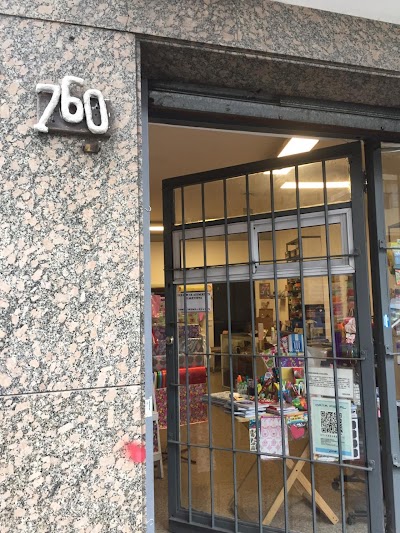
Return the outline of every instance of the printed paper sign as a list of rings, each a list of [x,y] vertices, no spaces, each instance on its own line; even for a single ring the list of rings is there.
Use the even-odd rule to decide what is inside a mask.
[[[179,311],[185,311],[185,299],[186,301],[186,310],[188,313],[193,312],[206,312],[205,291],[190,291],[185,293],[180,291],[177,295],[177,306]],[[212,298],[211,292],[208,292],[207,301],[208,312],[211,312],[211,308]]]
[[[311,416],[313,432],[313,454],[331,457],[339,457],[339,453],[336,409],[335,400],[327,398],[311,398]],[[351,404],[351,400],[339,400],[339,413],[342,455],[343,459],[354,459],[354,454]]]
[[[322,396],[335,397],[334,376],[334,372],[333,368],[325,367],[308,367],[309,390],[311,395],[318,395]],[[354,395],[354,378],[353,369],[337,368],[337,383],[338,397],[353,399]]]
[[[259,426],[260,452],[274,455],[261,455],[261,460],[270,460],[277,459],[276,455],[280,456],[283,455],[282,440],[282,425],[280,417],[270,416],[262,416],[259,421]],[[252,451],[257,451],[257,448],[255,420],[250,422],[249,427],[250,449]],[[284,424],[284,434],[285,454],[289,455],[288,433],[288,429],[286,424]]]

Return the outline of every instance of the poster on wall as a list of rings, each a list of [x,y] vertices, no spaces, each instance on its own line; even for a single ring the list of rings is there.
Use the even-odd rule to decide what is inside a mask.
[[[338,458],[339,454],[336,405],[334,399],[326,398],[311,398],[311,416],[313,432],[313,455],[332,457]],[[339,401],[339,413],[341,440],[342,456],[344,460],[354,459],[355,455],[355,446],[354,442],[358,442],[358,435],[353,439],[352,409],[350,400],[343,399]]]
[[[270,283],[261,282],[260,284],[259,282],[259,295],[260,299],[266,299],[271,297],[271,288]]]
[[[330,397],[335,398],[335,393],[334,372],[333,368],[327,367],[310,367],[308,371],[309,386],[310,394]],[[353,369],[337,368],[337,381],[338,397],[352,399],[354,398],[354,373]]]
[[[183,312],[186,310],[187,313],[195,313],[206,312],[206,295],[205,291],[187,291],[185,294],[183,291],[177,293],[177,305],[178,311]],[[212,292],[208,290],[207,297],[207,311],[211,313],[212,307]],[[186,309],[185,306],[185,301],[186,303]]]

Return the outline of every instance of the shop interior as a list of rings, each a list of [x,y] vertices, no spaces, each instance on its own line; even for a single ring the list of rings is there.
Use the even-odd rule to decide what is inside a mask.
[[[179,354],[180,408],[181,441],[189,440],[191,447],[181,446],[181,505],[199,511],[229,518],[235,515],[248,523],[257,523],[261,514],[268,525],[293,531],[312,531],[312,507],[316,506],[318,531],[342,531],[343,513],[366,508],[366,485],[363,471],[352,470],[363,454],[363,428],[355,414],[361,407],[359,363],[348,361],[357,356],[355,278],[350,271],[332,275],[330,289],[327,276],[319,272],[319,261],[329,253],[333,260],[342,261],[350,247],[351,233],[346,225],[346,207],[351,201],[351,188],[347,161],[333,161],[326,169],[327,202],[338,206],[337,216],[330,221],[327,239],[325,220],[315,207],[324,203],[322,179],[316,164],[305,165],[298,178],[301,208],[310,208],[310,223],[301,231],[301,244],[295,221],[285,221],[276,233],[273,246],[271,226],[261,224],[257,234],[259,259],[265,270],[265,278],[206,282],[194,279],[176,286],[178,337]],[[342,144],[346,140],[330,139],[306,139],[250,133],[149,124],[151,206],[151,261],[154,404],[154,443],[156,532],[168,531],[168,461],[166,427],[167,405],[164,262],[163,248],[162,179]],[[343,358],[341,379],[349,381],[348,410],[342,415],[348,417],[353,433],[344,496],[339,489],[340,470],[335,466],[334,453],[318,466],[302,463],[301,472],[291,481],[292,468],[273,455],[274,445],[278,456],[283,447],[294,457],[311,457],[304,404],[305,372],[314,374],[314,394],[326,385],[323,381],[332,369],[333,351]],[[267,419],[267,434],[277,437],[280,444],[269,443],[272,454],[260,462],[261,495],[257,495],[257,462],[248,454],[260,432],[248,423],[253,407],[238,403],[233,417],[225,408],[232,390],[246,398],[252,387],[262,401],[275,395],[273,375],[276,370],[275,348],[278,342],[289,356],[279,361],[280,384],[292,393],[291,401],[300,415],[283,429],[274,427],[275,418]],[[203,269],[205,253],[208,268],[229,265],[249,265],[248,231],[238,231],[227,237],[217,232],[206,239],[188,235],[183,254],[186,269]],[[249,201],[244,178],[234,180],[226,192],[228,217],[242,217],[249,207],[251,214],[271,212],[269,182],[260,175],[249,176]],[[204,214],[195,185],[185,196],[185,223],[224,218],[220,181],[204,186]],[[277,173],[274,212],[296,210],[296,189],[293,168]],[[398,175],[393,180],[395,160],[387,162],[388,224],[393,242],[400,242]],[[389,259],[392,290],[392,321],[400,320],[400,288],[400,261],[394,251]],[[299,257],[300,247],[306,270],[302,277],[284,269]],[[351,532],[368,532],[367,523],[361,519],[353,520]],[[176,196],[175,219],[181,218],[181,200]],[[282,499],[283,475],[292,484]],[[400,358],[395,365],[400,400]],[[307,345],[307,370],[304,361],[304,337]],[[394,325],[394,335],[400,335],[400,326]],[[225,451],[234,443],[237,452]],[[234,489],[233,471],[239,485]],[[271,266],[272,255],[275,259],[275,271]],[[217,449],[210,453],[210,443]]]

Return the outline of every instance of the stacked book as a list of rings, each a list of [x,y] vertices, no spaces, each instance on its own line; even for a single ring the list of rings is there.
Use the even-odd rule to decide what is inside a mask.
[[[278,403],[279,404],[270,405],[267,407],[266,412],[280,416],[282,412],[283,416],[301,412],[297,409],[297,408],[292,405],[284,403],[283,402],[282,410],[280,404]]]
[[[221,391],[223,392],[218,392],[210,394],[210,396],[206,394],[201,398],[204,403],[208,403],[210,397],[210,401],[212,405],[214,405],[224,407],[227,402],[231,400],[232,396],[230,391]],[[233,392],[233,396],[234,400],[239,399],[244,397],[239,394]]]
[[[228,400],[225,405],[225,411],[230,414],[233,407],[234,415],[236,416],[246,418],[251,418],[256,416],[256,406],[255,401],[245,398],[239,398],[232,401]],[[259,402],[257,406],[257,411],[259,415],[266,412],[269,404]]]

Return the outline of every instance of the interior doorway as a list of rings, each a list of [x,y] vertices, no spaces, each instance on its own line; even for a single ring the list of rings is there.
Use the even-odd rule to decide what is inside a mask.
[[[351,179],[349,160],[359,148],[342,140],[303,139],[303,148],[296,147],[287,166],[277,163],[294,138],[156,125],[150,125],[150,163],[152,220],[153,362],[160,449],[170,453],[163,456],[164,478],[155,479],[156,531],[168,531],[168,518],[174,515],[178,522],[170,524],[171,530],[192,531],[194,526],[244,531],[282,530],[295,531],[344,531],[348,513],[358,506],[368,509],[368,499],[375,488],[368,483],[371,473],[365,466],[365,400],[363,391],[365,360],[360,354],[366,338],[372,340],[368,291],[358,294],[359,287],[368,288],[365,263],[356,268],[355,240],[365,231],[362,202],[363,174]],[[169,259],[163,257],[168,219],[162,218],[161,180],[167,178],[267,159],[275,159],[264,165],[249,165],[229,175],[210,173],[170,183]],[[345,414],[347,427],[357,419],[357,444],[349,460],[344,442],[335,435],[334,421]],[[282,416],[263,416],[263,425],[251,423],[252,409],[281,408],[289,397],[294,405],[292,424],[287,424],[289,410]],[[310,438],[313,422],[323,428],[323,417],[330,421],[331,450],[323,453]],[[225,405],[234,392],[253,402],[243,417],[238,405]],[[276,432],[276,452],[261,443],[267,432]],[[355,194],[359,194],[356,218],[361,216],[361,232],[353,231]],[[353,395],[343,397],[339,383],[346,374]],[[333,383],[329,394],[318,393],[318,379]],[[166,291],[163,264],[169,260],[170,281]],[[353,531],[368,531],[367,521],[361,521]],[[320,419],[307,418],[313,403]],[[264,395],[255,394],[258,385],[264,386]],[[367,376],[374,391],[373,371]],[[313,151],[326,149],[313,157]],[[311,398],[312,390],[320,403]],[[169,476],[169,512],[167,472]],[[344,483],[348,475],[353,483]]]

